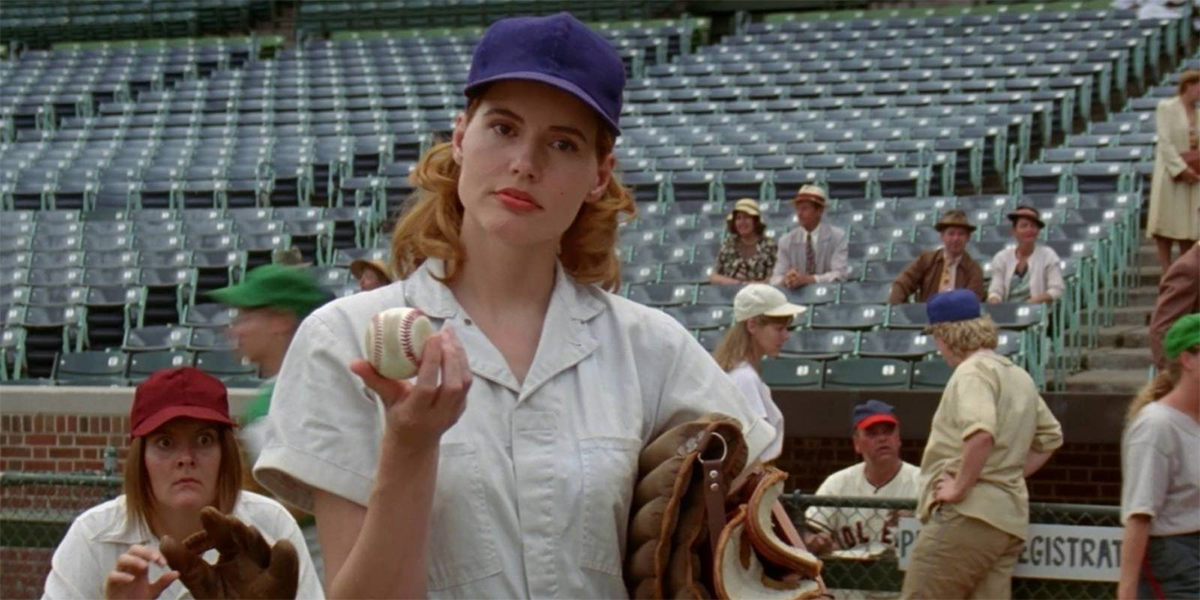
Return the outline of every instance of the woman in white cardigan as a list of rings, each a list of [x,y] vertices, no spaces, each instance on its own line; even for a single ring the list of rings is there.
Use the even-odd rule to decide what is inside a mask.
[[[1050,303],[1061,296],[1065,288],[1059,258],[1053,249],[1037,243],[1037,238],[1045,225],[1036,209],[1028,206],[1019,206],[1006,216],[1013,224],[1013,235],[1017,242],[1016,246],[1003,249],[995,255],[991,262],[991,280],[987,299],[988,303],[1021,302],[1033,304]]]

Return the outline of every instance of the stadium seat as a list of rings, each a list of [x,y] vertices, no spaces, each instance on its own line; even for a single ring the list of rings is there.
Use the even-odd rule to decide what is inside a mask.
[[[842,359],[825,363],[824,387],[849,389],[862,388],[866,389],[887,388],[908,389],[910,381],[910,365],[908,361],[885,358],[859,358],[855,359]]]
[[[195,355],[195,367],[224,380],[243,377],[256,377],[258,372],[257,366],[245,359],[239,356],[236,352],[227,350],[216,350],[212,351],[200,352]]]
[[[824,304],[815,306],[810,311],[809,326],[814,329],[833,329],[866,330],[883,325],[888,312],[887,307],[883,305],[867,304],[863,305],[847,304]]]
[[[687,306],[671,306],[663,309],[670,315],[690,330],[708,330],[724,328],[730,326],[733,315],[732,306],[700,305],[689,305]]]
[[[786,356],[806,358],[812,360],[833,360],[843,356],[848,356],[855,352],[857,341],[857,333],[853,331],[832,329],[823,330],[807,329],[800,329],[791,331],[788,339],[784,344],[781,350],[781,356]]]
[[[194,355],[190,352],[178,350],[156,350],[158,351],[137,352],[130,355],[129,362],[129,378],[132,384],[137,385],[156,372],[164,369],[175,368],[194,365]]]
[[[154,326],[132,328],[127,331],[121,348],[128,353],[141,352],[183,349],[190,338],[190,328],[168,325],[156,325]]]
[[[876,357],[899,358],[911,360],[918,359],[937,350],[932,336],[926,335],[918,331],[906,330],[879,330],[863,332],[860,337],[858,355],[865,357]]]
[[[58,360],[53,378],[61,385],[126,385],[125,377],[128,364],[128,355],[122,352],[86,351],[84,352],[61,354]]]
[[[822,375],[824,370],[821,362],[802,358],[788,357],[764,360],[761,365],[761,375],[764,383],[771,388],[819,388],[822,384]]]
[[[948,382],[953,372],[953,368],[940,357],[916,362],[912,364],[912,378],[911,385],[913,389],[943,389]]]
[[[888,328],[893,329],[922,329],[928,325],[928,318],[925,303],[904,303],[902,304],[893,305],[888,308],[887,323]]]

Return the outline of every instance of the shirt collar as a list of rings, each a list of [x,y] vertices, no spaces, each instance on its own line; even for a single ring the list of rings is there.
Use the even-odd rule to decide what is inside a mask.
[[[97,531],[94,536],[95,541],[108,543],[131,544],[145,544],[156,539],[143,518],[131,519],[128,512],[126,496],[122,495],[116,499],[119,509],[111,512],[112,518]]]
[[[431,258],[424,261],[411,277],[405,281],[405,294],[409,305],[419,309],[430,317],[448,319],[457,315],[461,309],[449,287],[437,279],[445,276],[444,260]],[[555,284],[552,292],[551,305],[560,302],[564,304],[567,312],[574,320],[586,321],[603,311],[606,305],[597,297],[601,292],[593,286],[578,284],[565,271],[561,263],[556,261],[555,270]]]
[[[823,223],[819,223],[817,227],[812,230],[811,232],[807,230],[802,226],[798,228],[802,233],[802,241],[806,240],[810,235],[814,244],[820,239],[820,233]]]
[[[962,260],[966,253],[962,253],[957,258],[948,261],[951,266],[957,266]],[[941,249],[943,261],[948,260],[948,254],[944,246]]]

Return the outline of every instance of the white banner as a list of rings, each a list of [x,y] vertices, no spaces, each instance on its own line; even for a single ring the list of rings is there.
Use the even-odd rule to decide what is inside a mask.
[[[1116,527],[1075,526],[1031,524],[1027,540],[1014,572],[1014,576],[1026,578],[1110,582],[1118,582],[1120,569],[1120,552],[1123,530]],[[907,571],[921,523],[917,518],[901,518],[894,532],[900,569]]]

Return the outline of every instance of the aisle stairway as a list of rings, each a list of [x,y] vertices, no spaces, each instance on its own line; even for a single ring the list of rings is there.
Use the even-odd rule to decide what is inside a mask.
[[[1147,381],[1153,358],[1148,347],[1148,324],[1157,295],[1157,285],[1162,273],[1152,241],[1143,240],[1138,256],[1139,275],[1137,287],[1130,290],[1128,306],[1115,308],[1112,326],[1100,327],[1096,348],[1085,352],[1084,370],[1067,378],[1066,392],[1094,393],[1133,394]]]

